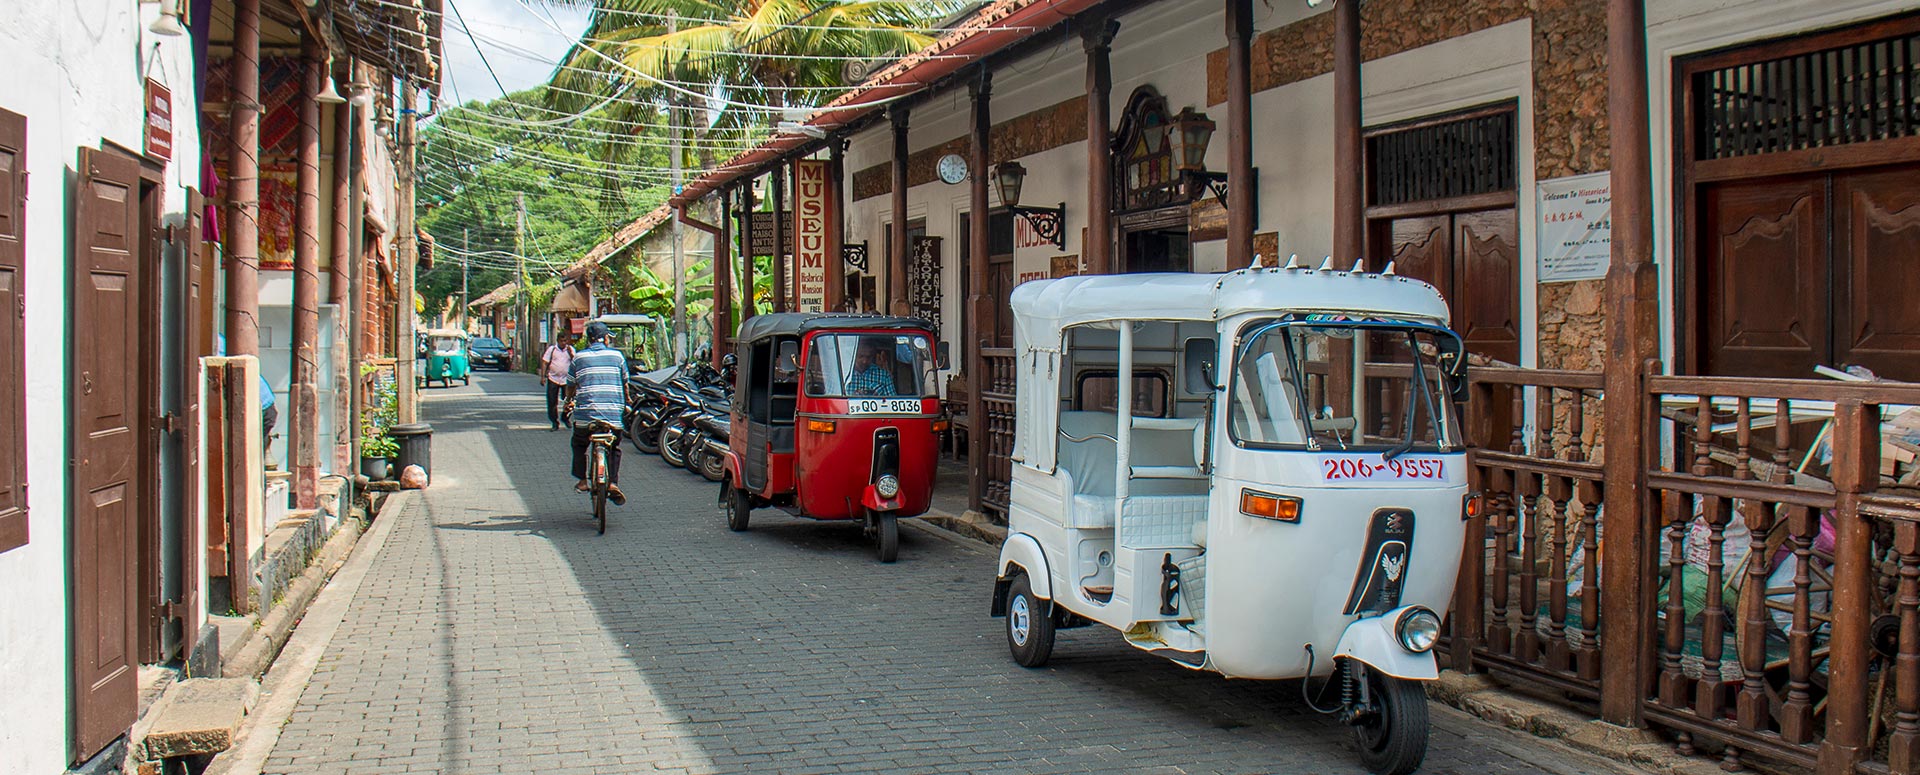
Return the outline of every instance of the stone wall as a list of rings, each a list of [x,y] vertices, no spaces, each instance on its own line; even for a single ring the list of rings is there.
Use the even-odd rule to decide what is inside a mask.
[[[990,130],[990,164],[1023,157],[1084,140],[1086,123],[1086,97],[1080,95],[996,124]],[[971,145],[969,136],[963,135],[910,154],[907,166],[908,186],[913,187],[937,180],[937,161],[947,154],[970,155]],[[891,162],[871,166],[853,173],[850,202],[891,193]]]

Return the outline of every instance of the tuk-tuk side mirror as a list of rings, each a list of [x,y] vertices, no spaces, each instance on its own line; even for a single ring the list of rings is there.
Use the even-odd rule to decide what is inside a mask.
[[[1463,344],[1459,339],[1450,337],[1438,337],[1438,362],[1449,378],[1450,399],[1457,404],[1465,404],[1469,399],[1468,362]]]
[[[950,356],[950,343],[945,341],[941,341],[936,344],[936,365],[938,370],[949,370],[951,367]]]

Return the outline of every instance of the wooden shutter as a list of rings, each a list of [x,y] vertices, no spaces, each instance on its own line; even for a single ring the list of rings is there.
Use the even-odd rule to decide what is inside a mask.
[[[71,305],[72,359],[68,376],[73,464],[71,548],[75,762],[87,759],[125,732],[136,719],[138,599],[136,587],[139,502],[144,489],[137,480],[141,443],[137,358],[139,268],[139,163],[123,155],[81,148],[75,197]]]
[[[25,373],[22,282],[24,252],[22,235],[27,180],[24,151],[26,122],[23,116],[0,109],[0,553],[25,544],[28,540],[24,377]]]

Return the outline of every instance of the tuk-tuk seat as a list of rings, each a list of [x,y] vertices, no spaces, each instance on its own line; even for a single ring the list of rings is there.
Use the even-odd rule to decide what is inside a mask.
[[[1120,543],[1132,547],[1191,546],[1192,524],[1205,519],[1208,504],[1206,479],[1193,476],[1198,472],[1192,438],[1199,429],[1199,420],[1136,418],[1131,458],[1133,472]],[[1070,514],[1064,515],[1067,528],[1114,528],[1117,414],[1077,410],[1060,412],[1058,469],[1066,481]]]

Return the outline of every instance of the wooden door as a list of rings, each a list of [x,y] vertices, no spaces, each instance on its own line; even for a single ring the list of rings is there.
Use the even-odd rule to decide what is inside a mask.
[[[70,322],[72,356],[68,374],[72,460],[70,573],[72,581],[74,713],[74,762],[89,758],[131,727],[136,715],[137,664],[135,646],[139,618],[136,591],[138,498],[139,395],[134,344],[138,339],[139,164],[128,157],[82,148],[79,156],[74,223]]]
[[[29,538],[27,515],[25,413],[24,300],[21,294],[24,262],[23,231],[25,220],[26,173],[24,167],[25,117],[0,109],[0,553],[25,544]]]
[[[1720,184],[1702,190],[1700,292],[1702,296],[1702,365],[1706,373],[1720,376],[1811,377],[1814,365],[1825,362],[1829,340],[1827,301],[1831,293],[1826,258],[1829,220],[1826,176],[1811,175]]]
[[[180,628],[189,651],[197,639],[193,626],[200,592],[198,567],[203,551],[199,516],[201,396],[200,358],[213,353],[202,347],[209,329],[201,315],[204,300],[210,297],[210,290],[203,283],[202,240],[204,198],[198,190],[188,188],[186,200],[187,208],[183,229],[179,276],[183,291],[178,294],[179,308],[174,313],[180,321],[180,361],[176,369],[181,410],[180,432],[175,434],[182,474],[182,486],[176,489],[183,504],[176,512],[183,516],[177,565],[181,570],[183,582],[174,615],[181,621]]]
[[[1834,275],[1834,363],[1864,365],[1884,377],[1903,380],[1920,380],[1920,284],[1920,165],[1907,165],[1836,174],[1832,186]]]
[[[1421,280],[1433,285],[1449,303],[1453,328],[1460,333],[1470,351],[1513,364],[1520,363],[1520,275],[1517,210],[1511,206],[1483,210],[1429,214],[1378,220],[1372,224],[1375,259],[1383,270],[1386,261],[1392,262],[1398,275]]]

